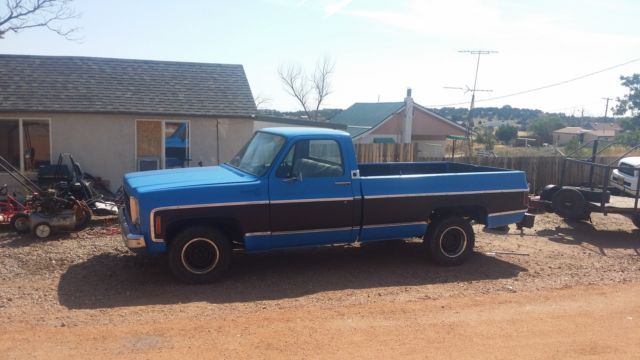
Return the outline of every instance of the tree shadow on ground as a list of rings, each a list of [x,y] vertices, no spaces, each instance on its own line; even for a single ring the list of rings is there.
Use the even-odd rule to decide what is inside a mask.
[[[611,230],[599,230],[590,223],[581,221],[565,221],[563,225],[557,226],[553,229],[538,230],[535,235],[546,237],[551,241],[558,243],[570,245],[581,245],[588,244],[597,248],[600,254],[605,255],[607,249],[629,249],[634,250],[637,255],[640,255],[640,231],[634,229],[632,232]]]
[[[96,256],[84,262],[70,266],[59,282],[58,292],[60,304],[70,309],[106,308],[145,305],[186,303],[203,301],[216,304],[294,298],[326,291],[330,291],[398,286],[411,286],[466,281],[514,278],[527,269],[496,258],[474,253],[464,265],[456,267],[441,267],[431,264],[425,259],[421,245],[417,243],[390,242],[366,245],[359,248],[349,247],[328,247],[312,249],[250,254],[234,254],[232,266],[227,277],[221,282],[200,286],[181,284],[171,277],[164,257],[105,254]]]

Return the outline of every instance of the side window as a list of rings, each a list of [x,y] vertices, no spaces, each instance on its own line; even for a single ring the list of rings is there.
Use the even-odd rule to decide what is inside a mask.
[[[327,177],[338,177],[343,175],[344,170],[340,148],[339,144],[334,140],[303,140],[296,143],[290,150],[279,167],[276,173],[277,177],[285,178],[290,177],[314,178]]]
[[[311,140],[309,146],[309,157],[318,160],[342,167],[342,161],[341,157],[340,148],[337,142],[333,140]]]

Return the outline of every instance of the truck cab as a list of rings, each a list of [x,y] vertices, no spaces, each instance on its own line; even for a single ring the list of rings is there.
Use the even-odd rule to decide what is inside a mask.
[[[628,157],[621,159],[618,163],[618,168],[613,170],[611,176],[611,185],[626,194],[635,196],[638,185],[638,179],[640,171],[640,157]]]

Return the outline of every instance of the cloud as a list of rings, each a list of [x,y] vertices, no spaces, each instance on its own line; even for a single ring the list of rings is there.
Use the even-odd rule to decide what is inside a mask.
[[[389,26],[421,34],[438,36],[445,35],[460,35],[468,32],[473,28],[473,32],[486,31],[495,27],[500,17],[498,8],[492,0],[481,0],[445,1],[430,0],[426,1],[411,1],[406,8],[401,11],[349,11],[349,15],[370,19]]]
[[[325,6],[325,16],[328,17],[332,16],[340,12],[349,5],[352,1],[353,0],[342,0],[337,2],[333,2]]]

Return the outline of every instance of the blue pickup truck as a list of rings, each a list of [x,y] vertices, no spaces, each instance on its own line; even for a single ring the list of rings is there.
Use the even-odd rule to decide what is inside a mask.
[[[388,239],[424,238],[425,252],[434,262],[444,265],[460,265],[472,252],[475,238],[470,222],[474,221],[492,228],[515,223],[532,225],[532,219],[527,213],[528,187],[524,172],[449,162],[357,164],[350,134],[341,131],[311,128],[271,128],[258,131],[230,162],[217,166],[129,173],[124,176],[125,207],[119,212],[123,238],[127,247],[135,251],[168,254],[170,268],[179,279],[192,283],[203,283],[218,280],[229,266],[232,250],[255,251],[335,244],[364,243]]]

